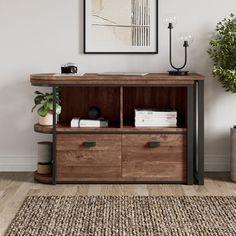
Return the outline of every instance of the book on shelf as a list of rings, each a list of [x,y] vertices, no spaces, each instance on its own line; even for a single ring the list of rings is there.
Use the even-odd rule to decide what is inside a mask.
[[[176,125],[177,123],[177,121],[166,122],[164,121],[135,121],[135,124],[144,124],[149,125],[147,124],[154,125]]]
[[[74,128],[107,128],[108,126],[108,120],[100,119],[87,119],[77,118],[73,118],[71,121],[71,127]]]
[[[177,124],[172,124],[174,125],[168,124],[136,124],[135,122],[135,127],[140,128],[149,128],[147,127],[152,128],[160,128],[165,127],[163,128],[167,127],[172,128],[176,128],[177,126]]]
[[[177,113],[175,110],[167,109],[161,110],[163,109],[135,109],[135,126],[138,127],[177,127]]]
[[[84,128],[97,128],[95,127],[102,128],[107,128],[108,126],[108,121],[106,120],[95,120],[85,119],[81,119],[79,123],[79,127]]]
[[[135,116],[159,116],[157,117],[166,116],[176,116],[177,118],[177,111],[169,109],[135,109]]]
[[[79,126],[79,124],[80,118],[73,118],[71,121],[71,128],[78,128]]]
[[[174,120],[167,121],[163,120],[135,120],[135,125],[136,127],[145,126],[151,126],[149,127],[156,126],[163,126],[163,127],[167,126],[176,127],[177,125],[177,121],[176,119]]]
[[[154,122],[152,121],[159,122],[157,121],[162,122],[168,123],[171,122],[169,123],[177,122],[177,118],[175,117],[171,118],[161,117],[146,117],[148,118],[142,117],[137,117],[136,116],[135,121],[142,122]]]

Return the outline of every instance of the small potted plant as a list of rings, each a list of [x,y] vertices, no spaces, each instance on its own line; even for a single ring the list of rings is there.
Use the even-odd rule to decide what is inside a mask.
[[[37,112],[39,115],[39,124],[45,126],[49,126],[53,125],[53,93],[44,93],[37,91],[35,92],[36,96],[34,99],[34,105],[32,109],[32,113],[36,107],[39,106],[40,106],[37,111]],[[58,116],[61,112],[60,99],[59,95],[59,91],[57,91],[56,94],[56,113]]]
[[[214,77],[217,77],[219,81],[227,92],[236,93],[236,17],[232,13],[229,18],[226,18],[217,24],[216,29],[216,33],[214,37],[210,41],[210,48],[207,50],[210,56],[214,63],[213,72]],[[236,126],[231,127],[231,179],[236,183]]]

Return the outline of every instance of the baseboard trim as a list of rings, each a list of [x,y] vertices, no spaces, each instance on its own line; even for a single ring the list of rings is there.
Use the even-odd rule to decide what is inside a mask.
[[[29,155],[0,155],[0,171],[2,172],[13,171],[13,172],[17,171],[21,172],[26,171],[35,171],[37,167],[37,156]],[[230,160],[229,156],[219,155],[212,155],[206,154],[205,157],[205,171],[208,172],[226,172],[230,171]]]
[[[205,157],[205,171],[208,172],[226,172],[230,171],[230,157],[226,155],[218,155],[206,154]]]
[[[35,171],[37,167],[37,156],[29,155],[0,155],[0,171],[3,172],[10,172],[8,171],[17,172],[22,172]]]

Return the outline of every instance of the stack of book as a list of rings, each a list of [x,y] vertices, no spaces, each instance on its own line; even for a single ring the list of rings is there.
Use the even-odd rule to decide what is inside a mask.
[[[173,110],[167,110],[149,109],[135,109],[135,127],[177,127],[177,112]]]
[[[71,127],[74,128],[79,128],[77,127],[84,128],[107,128],[108,126],[108,121],[103,119],[87,119],[73,118],[71,121]]]

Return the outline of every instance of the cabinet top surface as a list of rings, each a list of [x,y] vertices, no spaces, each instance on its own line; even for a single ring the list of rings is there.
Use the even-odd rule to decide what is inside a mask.
[[[171,76],[167,74],[161,74],[151,73],[147,75],[143,76],[123,75],[122,76],[118,75],[110,75],[86,74],[82,75],[84,76],[72,75],[66,75],[49,73],[47,74],[34,74],[30,76],[31,85],[40,86],[66,85],[142,85],[175,84],[193,84],[194,81],[205,80],[205,76],[198,74],[190,74],[187,76]]]

